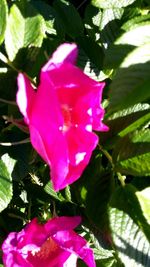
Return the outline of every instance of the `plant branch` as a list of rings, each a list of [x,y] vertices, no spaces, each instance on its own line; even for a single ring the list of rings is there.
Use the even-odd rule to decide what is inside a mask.
[[[14,142],[0,142],[0,145],[3,146],[13,146],[23,144],[31,142],[30,141],[30,139],[28,138],[25,139],[20,141]]]

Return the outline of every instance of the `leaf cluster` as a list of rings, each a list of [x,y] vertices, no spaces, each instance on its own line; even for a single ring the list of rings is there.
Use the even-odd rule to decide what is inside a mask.
[[[79,232],[87,238],[94,250],[97,267],[110,267],[133,266],[146,267],[150,266],[150,212],[149,206],[150,200],[150,131],[149,127],[150,119],[150,92],[149,88],[150,80],[150,4],[148,0],[107,0],[78,1],[56,0],[52,1],[32,0],[11,1],[1,0],[0,5],[0,123],[0,238],[2,243],[10,231],[19,231],[27,222],[36,216],[42,222],[56,215],[81,215],[83,219],[82,225],[78,228]],[[58,193],[54,192],[49,177],[49,168],[36,153],[30,145],[28,129],[19,123],[23,120],[15,103],[16,87],[16,79],[18,72],[23,71],[37,84],[40,69],[57,47],[62,42],[76,42],[79,48],[78,65],[87,75],[96,80],[106,82],[103,98],[103,105],[106,111],[104,121],[110,128],[109,133],[99,133],[99,144],[92,156],[90,163],[79,180],[75,183]],[[79,266],[85,266],[79,260]]]

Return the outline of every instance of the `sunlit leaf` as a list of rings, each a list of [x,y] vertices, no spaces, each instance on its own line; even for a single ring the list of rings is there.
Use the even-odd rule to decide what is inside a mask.
[[[137,0],[106,0],[108,1],[102,0],[92,0],[93,5],[94,5],[100,8],[118,8],[125,7],[129,5],[130,5],[136,1]]]
[[[10,10],[6,32],[5,42],[6,50],[11,61],[14,60],[15,57],[19,50],[26,47],[41,47],[45,32],[45,22],[43,18],[33,7],[30,3],[26,3],[23,1],[17,4],[13,4],[13,5]]]
[[[149,122],[150,110],[150,105],[146,103],[142,103],[144,104],[137,104],[125,109],[120,110],[112,114],[107,113],[106,116],[106,123],[109,127],[109,131],[106,133],[101,134],[101,140],[106,143],[104,144],[109,148],[116,147],[116,143],[119,138],[124,136],[136,130],[143,129],[141,128],[146,127]]]
[[[61,196],[61,194],[60,193],[56,193],[54,190],[51,182],[48,182],[44,188],[44,191],[55,199],[61,201],[65,199]]]
[[[0,212],[6,208],[11,200],[12,196],[12,176],[11,176],[14,166],[16,162],[16,161],[12,159],[7,155],[9,154],[5,154],[1,157],[0,164]]]
[[[123,61],[115,76],[111,85],[110,94],[110,107],[111,111],[113,110],[126,108],[137,103],[145,100],[150,97],[149,83],[150,79],[149,77],[150,67],[150,44],[145,44],[135,49],[130,53],[128,55]]]
[[[145,22],[145,24],[141,23],[142,24],[135,25],[131,27],[131,25],[128,26],[130,27],[126,27],[126,31],[121,37],[116,40],[115,44],[125,44],[137,46],[143,45],[150,42],[150,24],[149,22]]]
[[[110,208],[110,222],[113,235],[114,242],[116,247],[118,251],[118,255],[122,261],[125,265],[126,266],[135,267],[149,267],[150,263],[150,246],[148,241],[143,233],[130,217],[124,212],[116,208]]]
[[[149,241],[150,241],[150,228],[148,223],[145,217],[138,197],[137,196],[138,192],[135,186],[134,188],[134,186],[130,184],[126,184],[126,185],[118,187],[114,193],[110,203],[113,208],[116,208],[123,211],[129,215],[137,226],[141,229]]]
[[[0,3],[0,44],[3,42],[4,38],[4,37],[6,26],[7,21],[8,9],[6,0],[1,0]]]
[[[139,200],[141,207],[142,210],[144,215],[147,220],[147,221],[150,225],[150,211],[149,207],[150,203],[150,187],[147,187],[147,188],[141,191],[137,192],[136,193],[137,196]]]

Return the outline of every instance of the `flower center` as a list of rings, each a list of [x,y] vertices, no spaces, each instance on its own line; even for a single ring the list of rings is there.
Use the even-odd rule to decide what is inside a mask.
[[[41,248],[33,250],[32,251],[30,255],[30,258],[32,262],[33,263],[38,261],[40,264],[41,260],[44,264],[44,261],[48,260],[49,258],[53,257],[53,256],[59,247],[52,238],[48,238],[41,247]]]
[[[70,128],[71,124],[71,111],[72,109],[67,106],[69,105],[62,105],[61,109],[64,121],[63,127],[62,125],[59,129],[64,132],[65,132]]]

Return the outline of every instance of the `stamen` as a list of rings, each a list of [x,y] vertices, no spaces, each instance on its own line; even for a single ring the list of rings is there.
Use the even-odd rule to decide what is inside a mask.
[[[71,111],[72,109],[67,106],[69,105],[62,105],[61,110],[62,110],[62,114],[64,119],[64,125],[59,127],[59,130],[63,131],[64,132],[65,132],[70,128],[71,124]]]

